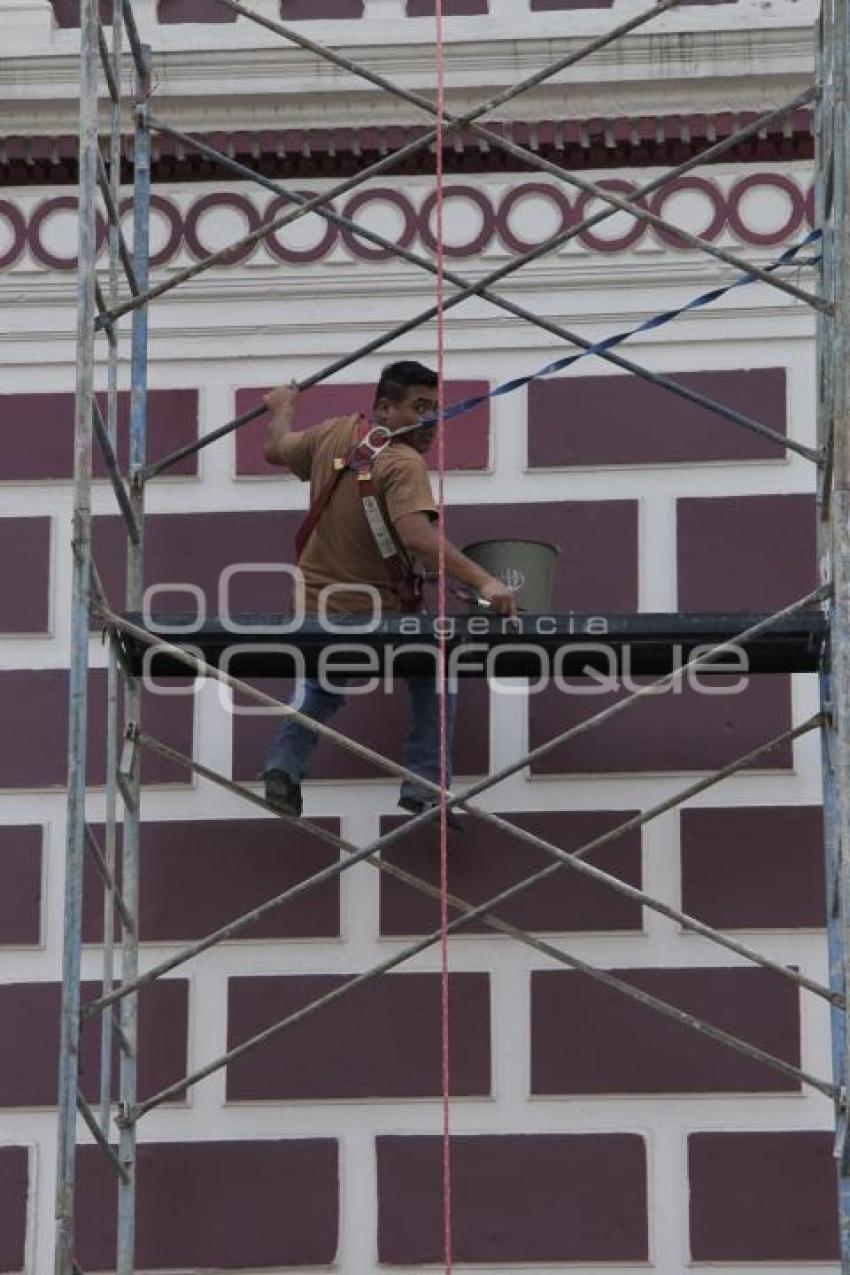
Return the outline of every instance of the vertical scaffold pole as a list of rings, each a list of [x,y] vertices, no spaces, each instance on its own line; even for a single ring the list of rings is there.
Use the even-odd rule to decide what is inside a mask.
[[[128,611],[143,610],[143,557],[144,489],[142,474],[146,461],[148,322],[147,305],[134,310],[131,345],[131,383],[129,460],[132,507],[139,533],[137,542],[128,537],[126,603]],[[124,777],[125,808],[123,838],[123,890],[125,903],[132,918],[139,918],[140,778],[140,752],[134,740],[141,723],[141,682],[125,673],[125,754],[129,759]],[[134,155],[134,269],[140,290],[147,290],[149,275],[150,159],[149,98],[151,49],[144,48],[145,69],[136,76]],[[127,1173],[126,1180],[119,1182],[117,1275],[132,1275],[134,1268],[136,1165],[136,1123],[121,1121],[119,1157]],[[122,1113],[131,1113],[137,1098],[138,997],[134,993],[121,1001],[121,1024],[126,1045],[121,1062],[120,1094]],[[138,924],[122,929],[121,981],[130,982],[138,976]]]
[[[821,681],[826,718],[823,741],[829,962],[831,984],[846,994],[850,956],[850,203],[847,111],[850,107],[848,0],[823,0],[820,29],[819,66],[821,83],[816,186],[819,220],[824,232],[822,275],[824,292],[834,309],[818,321],[819,433],[827,455],[819,489],[821,559],[824,573],[833,583],[828,662]],[[842,1273],[850,1275],[850,1147],[847,1118],[847,1091],[850,1068],[846,1015],[832,1010],[833,1062],[838,1095],[836,1115],[836,1160],[838,1180],[839,1229]]]
[[[104,857],[108,871],[115,882],[117,819],[117,778],[119,739],[119,690],[118,663],[115,639],[110,635],[108,646],[107,687],[106,773]],[[122,148],[122,104],[123,0],[112,0],[112,69],[119,100],[112,103],[110,125],[109,180],[113,206],[119,209]],[[105,1137],[109,1140],[113,1072],[112,1063],[114,1036],[113,1016],[111,1012],[101,1018],[100,1124]],[[114,451],[118,456],[119,410],[119,340],[116,328],[109,338],[107,432]],[[104,890],[103,911],[103,948],[102,981],[104,994],[108,995],[114,985],[115,892],[108,888]],[[120,227],[110,222],[108,233],[109,261],[109,305],[114,308],[121,293]]]
[[[98,163],[97,0],[81,0],[78,277],[77,284],[77,362],[74,437],[73,579],[69,691],[68,777],[62,997],[59,1055],[55,1275],[72,1275],[74,1260],[74,1199],[76,1142],[83,867],[85,831],[87,693],[91,562],[91,496],[95,315],[96,195]]]

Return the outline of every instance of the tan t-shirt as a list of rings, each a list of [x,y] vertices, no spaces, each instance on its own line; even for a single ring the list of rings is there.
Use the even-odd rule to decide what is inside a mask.
[[[350,472],[344,475],[312,534],[299,563],[305,577],[307,612],[317,612],[319,591],[329,585],[372,585],[378,590],[385,611],[400,612],[399,597],[393,588],[364,513],[355,475]],[[387,446],[373,466],[373,486],[392,527],[398,517],[415,512],[437,515],[426,464],[420,453],[400,440]],[[361,418],[355,415],[331,419],[299,434],[288,465],[298,477],[311,483],[311,503],[316,500],[333,472],[334,459],[347,456],[356,441]],[[339,588],[327,596],[327,612],[338,614],[358,614],[371,611],[374,603],[363,590]]]

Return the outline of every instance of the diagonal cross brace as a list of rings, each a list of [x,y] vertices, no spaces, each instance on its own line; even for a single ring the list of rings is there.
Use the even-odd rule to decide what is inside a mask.
[[[494,786],[526,765],[533,757],[541,755],[568,739],[584,733],[598,723],[607,720],[644,695],[656,692],[662,684],[671,685],[679,675],[678,671],[658,679],[627,698],[540,746],[525,757],[474,785],[458,798],[448,794],[450,804],[463,806],[469,812],[489,821],[499,823],[499,817],[483,811],[477,806],[467,805],[468,798]],[[263,913],[255,911],[246,918],[203,940],[156,967],[138,980],[131,981],[122,988],[90,1004],[85,1011],[87,1015],[94,1013],[202,951],[239,930],[231,927],[245,925]],[[120,623],[144,636],[146,644],[175,653],[178,659],[199,671],[204,671],[225,684],[244,690],[251,698],[278,708],[284,713],[299,719],[303,717],[298,711],[231,677],[174,647],[155,638],[118,617],[113,617]],[[626,829],[622,826],[596,840],[582,850],[569,855],[549,843],[506,822],[500,821],[507,830],[551,854],[561,861],[553,864],[555,871],[563,864],[576,867],[575,861],[591,849],[596,849]],[[304,719],[311,727],[333,739],[346,749],[366,756],[389,772],[405,774],[404,770],[395,763],[370,750],[323,724]],[[673,807],[735,771],[775,745],[773,741],[720,771],[709,782],[699,781],[678,798],[674,798],[655,809],[651,817]],[[372,855],[376,850],[406,834],[414,826],[434,816],[435,810],[423,813],[362,851],[351,848],[352,857],[346,866]],[[319,874],[275,899],[268,907],[276,906],[326,879],[328,874],[333,875],[335,870],[331,869]],[[761,631],[789,613],[807,606],[813,597],[822,597],[823,589],[765,620],[746,632]],[[714,648],[703,656],[696,657],[682,671],[709,662],[728,647],[728,643]],[[689,928],[698,929],[703,924],[683,913],[667,911],[670,916]],[[736,941],[716,937],[718,933],[709,926],[699,932],[729,947]],[[748,958],[762,964],[760,955],[742,945],[731,949]],[[811,982],[810,989],[834,1001],[833,993]],[[146,747],[153,747],[164,755],[165,746],[145,738]],[[817,724],[814,720],[803,727],[791,732],[792,738]],[[650,906],[655,906],[656,901],[646,896],[641,900]],[[222,778],[209,771],[208,777],[219,783]],[[439,794],[438,787],[423,781],[423,786],[432,788]],[[629,826],[638,826],[646,820],[638,815],[637,822]],[[190,765],[200,773],[199,764],[189,760]],[[179,756],[172,750],[167,750],[173,759]],[[803,977],[795,974],[791,976],[795,982]],[[231,785],[238,791],[245,792],[236,785]],[[343,844],[333,837],[333,844]],[[550,869],[545,869],[542,876],[548,875]],[[618,882],[615,888],[619,888],[625,884]],[[612,885],[614,878],[605,882]],[[584,869],[590,865],[581,865]],[[594,868],[593,873],[600,872]],[[259,802],[258,798],[250,798]]]
[[[735,1050],[743,1055],[803,1082],[834,1099],[836,1091],[832,1084],[781,1059],[687,1012],[635,987],[619,977],[586,962],[541,939],[529,935],[492,914],[493,910],[518,895],[539,879],[560,870],[562,863],[553,863],[549,868],[510,887],[480,905],[472,906],[454,896],[450,900],[451,906],[462,909],[462,914],[449,923],[448,932],[453,933],[473,919],[483,919],[491,926],[535,948],[544,954],[650,1008]],[[440,941],[443,933],[441,928],[361,974],[348,979],[336,989],[316,999],[208,1064],[157,1093],[124,1116],[125,1122],[133,1124],[145,1113],[261,1045],[285,1029],[296,1025],[314,1013],[391,970]],[[581,854],[614,839],[634,822],[628,821],[581,848]],[[813,729],[819,722],[817,716],[796,730],[798,734]],[[361,858],[375,849],[367,847],[365,851],[356,851],[345,867],[357,856]],[[685,797],[681,796],[661,805],[664,810]],[[649,817],[662,812],[660,808],[645,814]],[[760,751],[777,745],[775,739]],[[504,823],[513,832],[519,831],[515,826]],[[411,825],[403,824],[402,830],[405,834]]]
[[[795,297],[820,310],[829,309],[828,303],[823,299],[773,276],[738,257],[638,206],[633,198],[623,198],[591,181],[580,177],[548,161],[528,148],[517,145],[498,133],[463,116],[459,117],[447,111],[439,112],[435,104],[425,97],[401,86],[328,47],[308,40],[290,27],[263,17],[237,0],[217,0],[221,4],[314,53],[322,59],[374,84],[394,96],[433,116],[439,116],[444,127],[455,128],[469,125],[471,132],[492,146],[552,175],[561,182],[572,185],[657,228],[669,231],[695,247]]]
[[[734,409],[661,374],[653,372],[610,350],[596,351],[597,356],[688,401],[695,403],[746,429],[768,438],[812,461],[819,460],[819,453]],[[473,295],[478,295],[505,311],[585,350],[591,349],[594,343],[559,324],[493,292],[486,285],[487,279],[475,284],[452,270],[443,270],[443,276],[462,290],[443,306],[443,312]],[[222,166],[301,206],[309,202],[306,197],[274,180],[266,177],[195,138],[154,120],[152,127],[190,146]],[[261,406],[250,410],[200,439],[187,444],[146,467],[141,476],[146,481],[162,473],[189,455],[195,453],[263,414],[266,409]],[[395,243],[323,205],[314,211],[326,220],[342,227],[435,275],[438,268],[433,261]],[[307,388],[325,379],[334,372],[395,339],[420,324],[421,316],[396,327],[334,365],[306,379],[300,388]],[[540,252],[535,247],[513,261],[509,269],[512,273]],[[437,310],[429,310],[424,320],[435,316]],[[579,232],[580,228],[573,228],[567,237]]]
[[[330,191],[318,196],[302,209],[281,216],[261,226],[234,244],[213,254],[153,288],[99,316],[98,327],[168,291],[212,266],[226,261],[234,248],[257,242],[270,232],[281,228],[309,211],[313,211],[325,200],[335,198],[360,185],[370,177],[375,176],[422,151],[435,141],[438,132],[434,129],[360,172]],[[457,119],[457,123],[449,126],[450,131],[463,127],[531,88],[550,79],[565,69],[620,38],[682,2],[682,0],[660,0],[653,8],[638,14],[585,44],[573,53],[562,58]],[[298,36],[295,42],[303,43],[303,37]],[[257,16],[261,25],[266,21]]]

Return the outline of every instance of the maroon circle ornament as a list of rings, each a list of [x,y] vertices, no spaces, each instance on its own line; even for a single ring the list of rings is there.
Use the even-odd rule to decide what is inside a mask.
[[[579,237],[580,241],[593,250],[603,253],[623,251],[635,245],[645,235],[646,224],[636,220],[625,234],[615,239],[606,239],[598,237],[589,229],[582,231]],[[606,178],[595,184],[601,188],[623,196],[634,195],[636,188],[633,183],[619,178]],[[590,192],[584,192],[577,202],[575,210],[576,224],[585,218],[587,207],[591,200],[599,198]],[[645,208],[645,202],[641,199],[634,201],[637,208]]]
[[[339,232],[338,227],[328,220],[325,224],[325,232],[321,240],[311,247],[300,249],[292,247],[281,242],[276,231],[269,231],[264,239],[269,250],[278,260],[293,264],[307,264],[318,262],[330,252],[337,243]],[[288,196],[278,196],[269,206],[264,215],[264,221],[274,220],[285,208],[295,208],[299,205]],[[304,200],[313,200],[316,195],[315,191],[300,190],[295,193]],[[334,206],[329,203],[329,208]]]
[[[669,196],[682,191],[696,191],[706,197],[712,209],[712,217],[707,227],[699,233],[699,237],[709,242],[714,242],[724,229],[727,219],[727,208],[726,201],[721,191],[711,182],[701,177],[689,175],[675,179],[665,184],[663,188],[653,194],[649,202],[649,211],[660,217],[664,217],[664,205]],[[687,250],[691,245],[674,232],[655,226],[655,232],[661,241],[666,245]]]
[[[12,242],[7,250],[0,254],[0,269],[9,268],[18,260],[27,242],[27,230],[26,221],[20,209],[7,200],[0,199],[0,218],[5,218],[11,229]]]
[[[77,268],[78,262],[77,253],[69,257],[61,257],[55,254],[42,243],[41,234],[43,223],[54,213],[63,209],[78,211],[79,204],[77,196],[63,195],[46,200],[35,209],[30,218],[27,233],[27,241],[33,257],[43,265],[56,270],[72,270]],[[98,211],[96,215],[96,227],[95,248],[96,254],[102,250],[106,235],[106,225],[103,215]]]
[[[199,222],[204,213],[214,208],[225,208],[234,209],[244,217],[247,224],[248,233],[255,231],[261,223],[259,212],[253,203],[246,197],[234,192],[215,192],[204,196],[191,205],[186,214],[184,230],[186,244],[195,258],[200,260],[214,254],[215,250],[206,247],[202,242],[199,235]],[[255,243],[229,249],[221,260],[220,265],[231,265],[241,263],[253,254],[256,248]]]
[[[463,258],[478,255],[490,242],[495,231],[496,219],[491,203],[485,193],[474,187],[460,184],[446,186],[444,190],[444,202],[454,199],[464,199],[474,204],[481,213],[482,225],[475,237],[466,244],[456,245],[444,244],[444,250],[446,257]],[[438,195],[437,191],[432,191],[425,200],[420,210],[418,219],[420,236],[423,243],[433,252],[437,252],[437,242],[431,227],[431,217],[436,206]]]
[[[343,209],[342,215],[349,220],[356,221],[356,215],[365,206],[372,202],[390,203],[401,213],[404,223],[401,236],[396,242],[398,248],[407,249],[414,243],[417,231],[417,219],[416,212],[408,198],[392,188],[382,187],[358,192],[352,196]],[[391,260],[395,255],[393,251],[373,245],[347,228],[342,228],[341,235],[344,245],[352,254],[363,260],[370,261],[380,261]]]
[[[552,184],[541,182],[527,182],[507,192],[501,202],[495,219],[498,231],[504,245],[512,251],[523,254],[538,248],[550,239],[565,232],[574,221],[574,211],[568,198],[560,188]],[[537,196],[547,198],[552,202],[561,218],[560,227],[551,235],[536,241],[526,241],[519,237],[510,227],[510,216],[517,203],[529,196]]]
[[[731,189],[728,198],[728,224],[738,238],[750,243],[767,246],[780,244],[796,232],[803,220],[805,209],[804,197],[795,183],[783,175],[774,173],[755,173],[738,180]],[[745,193],[760,186],[777,189],[788,195],[792,207],[785,223],[774,231],[761,232],[746,224],[740,214],[740,201]]]
[[[178,253],[183,241],[183,221],[180,210],[177,206],[161,195],[151,193],[150,208],[163,216],[168,224],[168,237],[163,246],[150,256],[150,267],[154,268],[166,264]],[[122,216],[133,209],[133,197],[127,196],[122,199],[119,205],[119,212]]]

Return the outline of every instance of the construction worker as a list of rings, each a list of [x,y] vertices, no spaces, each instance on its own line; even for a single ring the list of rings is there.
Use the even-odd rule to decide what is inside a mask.
[[[271,414],[265,441],[265,458],[311,483],[311,507],[295,541],[303,576],[306,613],[318,614],[321,602],[330,617],[374,615],[377,604],[388,615],[422,610],[415,560],[432,571],[439,565],[440,542],[435,505],[424,456],[434,440],[438,407],[438,375],[418,362],[402,361],[384,368],[377,386],[371,422],[355,415],[332,419],[300,433],[293,430],[299,396],[295,383],[274,389],[263,400]],[[266,757],[264,773],[266,801],[294,817],[302,813],[301,783],[319,736],[300,723],[287,718]],[[408,677],[413,717],[403,760],[406,768],[436,784],[440,778],[440,722],[438,678]],[[511,591],[444,538],[445,571],[497,614],[516,615]],[[332,686],[309,678],[298,683],[291,704],[312,719],[325,722],[347,702],[339,689],[348,680],[336,678]],[[405,779],[398,805],[417,814],[436,801],[432,794]],[[456,694],[446,691],[447,756],[449,769]]]

